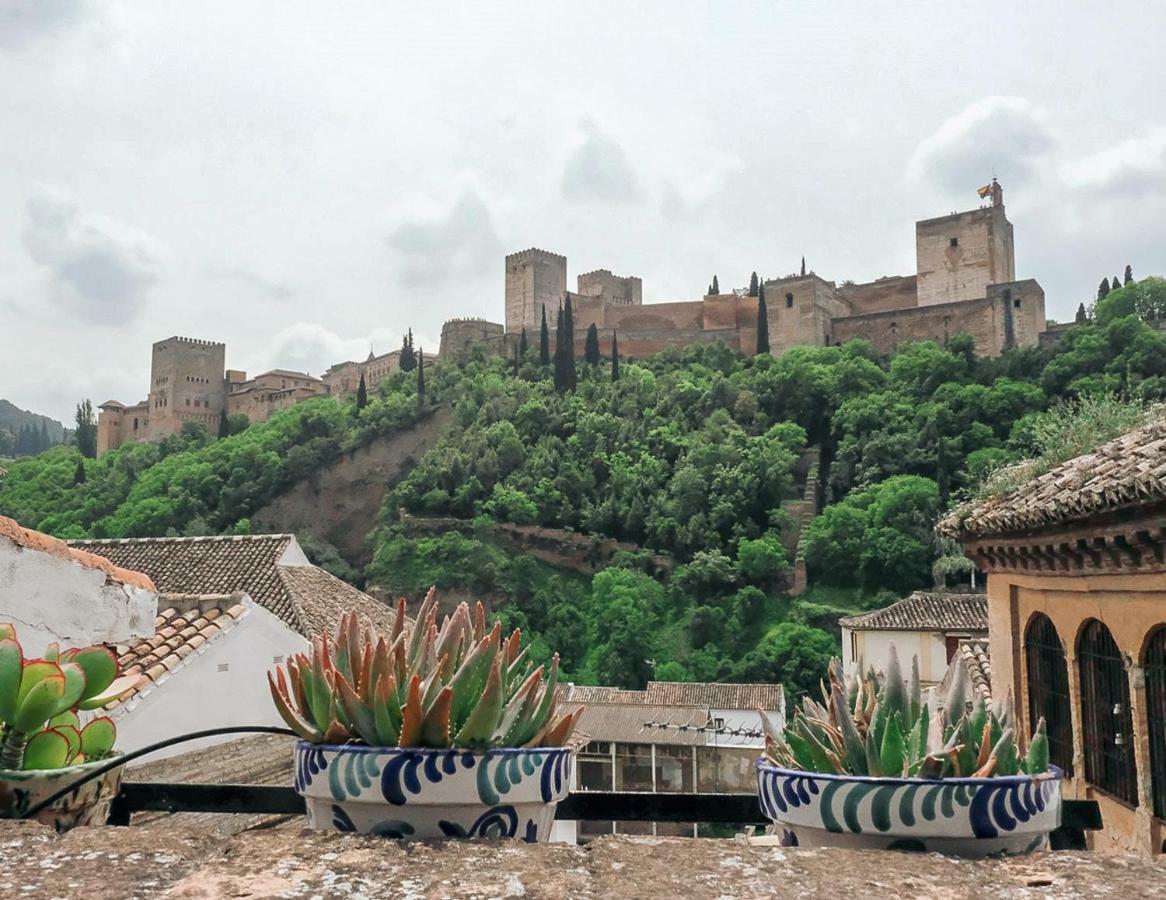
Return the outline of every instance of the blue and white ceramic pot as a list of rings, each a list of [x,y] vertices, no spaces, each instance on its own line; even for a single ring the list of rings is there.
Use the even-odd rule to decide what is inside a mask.
[[[530,842],[546,841],[551,833],[556,805],[568,792],[574,751],[568,748],[496,749],[480,753],[455,749],[378,748],[355,744],[322,745],[299,741],[295,748],[295,789],[305,798],[309,825],[313,828],[408,839],[461,838],[517,838]]]
[[[120,791],[123,768],[119,766],[73,789],[34,816],[35,820],[62,832],[78,826],[103,825],[107,822],[112,802]],[[109,763],[108,758],[65,768],[41,770],[0,770],[0,818],[23,818],[27,811],[96,768]]]
[[[966,857],[1026,853],[1048,848],[1048,834],[1061,825],[1062,772],[1053,766],[1045,775],[947,779],[891,778],[823,774],[780,768],[763,759],[756,761],[761,812],[776,824],[786,846],[800,846],[931,851]]]

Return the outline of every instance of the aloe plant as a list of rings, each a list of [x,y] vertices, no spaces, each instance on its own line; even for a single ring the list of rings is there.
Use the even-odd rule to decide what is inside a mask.
[[[483,605],[478,602],[472,615],[464,601],[438,625],[436,593],[430,589],[414,621],[406,618],[404,599],[399,602],[391,631],[385,636],[350,612],[343,616],[334,635],[316,634],[309,654],[296,654],[267,675],[274,703],[289,727],[305,740],[316,743],[360,742],[377,747],[453,747],[482,750],[494,747],[547,747],[564,745],[583,711],[557,713],[555,699],[559,662],[556,654],[546,675],[527,658],[519,629],[503,640],[498,622],[487,632]]]
[[[897,653],[892,645],[886,673],[880,677],[871,668],[863,678],[843,674],[840,659],[832,658],[828,670],[829,685],[822,684],[823,703],[806,696],[782,733],[762,710],[767,759],[780,767],[823,773],[868,776],[939,778],[1008,776],[1017,774],[1042,775],[1049,769],[1049,753],[1045,722],[1042,717],[1024,756],[1019,753],[1016,738],[1014,702],[1011,693],[989,706],[981,696],[972,701],[965,669],[956,659],[946,680],[949,689],[942,705],[935,690],[925,702],[920,685],[917,657],[913,659],[910,679],[904,679]]]
[[[61,651],[57,643],[50,644],[43,658],[26,659],[12,624],[0,624],[0,770],[55,769],[101,758],[111,754],[116,738],[116,728],[111,718],[100,716],[83,725],[78,712],[96,709],[124,694],[133,685],[133,677],[118,678],[118,664],[114,654],[100,645]]]

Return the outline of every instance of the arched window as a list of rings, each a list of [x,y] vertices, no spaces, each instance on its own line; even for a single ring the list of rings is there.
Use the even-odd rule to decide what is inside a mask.
[[[1093,785],[1132,805],[1136,805],[1136,766],[1133,749],[1133,734],[1128,679],[1120,651],[1107,628],[1100,621],[1093,619],[1086,623],[1078,640],[1077,654],[1081,685],[1080,697],[1086,778]]]
[[[1144,657],[1148,729],[1150,751],[1151,783],[1154,815],[1166,819],[1166,625],[1160,625],[1154,632],[1147,645]]]
[[[1053,623],[1045,614],[1037,614],[1030,622],[1025,634],[1025,651],[1030,719],[1030,735],[1034,732],[1041,717],[1045,717],[1050,751],[1050,762],[1072,775],[1073,744],[1068,669],[1064,649]]]

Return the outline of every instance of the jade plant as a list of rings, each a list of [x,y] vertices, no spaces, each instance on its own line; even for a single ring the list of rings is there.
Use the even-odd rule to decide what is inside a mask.
[[[981,696],[970,702],[970,688],[964,667],[957,658],[947,676],[948,691],[941,705],[934,690],[926,702],[921,691],[917,658],[913,660],[910,678],[905,681],[897,655],[892,645],[886,673],[880,677],[871,668],[863,678],[843,674],[840,660],[832,658],[828,670],[829,684],[822,684],[822,704],[806,695],[782,734],[762,711],[767,760],[783,768],[842,775],[931,778],[1042,775],[1049,769],[1049,743],[1042,717],[1024,756],[1020,754],[1015,736],[1015,711],[1011,694],[989,705]]]
[[[78,712],[97,709],[124,693],[133,678],[118,679],[118,662],[111,651],[100,645],[61,651],[57,643],[50,644],[43,658],[25,658],[13,625],[0,623],[0,770],[37,770],[61,768],[106,757],[112,752],[117,729],[109,717],[96,717],[83,726]]]
[[[583,709],[558,714],[555,697],[558,675],[558,655],[554,657],[547,674],[529,660],[518,629],[503,640],[500,623],[487,630],[484,609],[479,602],[472,614],[464,601],[438,625],[436,595],[431,589],[414,620],[406,618],[404,599],[399,602],[390,632],[384,635],[352,613],[344,614],[334,635],[316,634],[309,654],[296,654],[268,675],[273,701],[288,726],[306,741],[317,743],[362,742],[370,746],[487,749],[498,747],[553,747],[566,743]]]

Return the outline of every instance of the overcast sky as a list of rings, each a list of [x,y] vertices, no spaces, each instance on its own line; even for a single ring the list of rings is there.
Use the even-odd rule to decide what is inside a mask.
[[[645,302],[698,297],[715,272],[723,288],[744,285],[751,270],[775,277],[806,264],[836,282],[914,272],[913,221],[977,205],[975,190],[997,173],[1016,232],[1017,276],[1042,282],[1050,317],[1065,320],[1107,274],[1166,274],[1166,3],[680,3],[414,3],[264,0],[0,0],[0,397],[68,421],[77,399],[137,401],[146,395],[150,343],[173,334],[226,341],[228,365],[254,373],[276,365],[319,373],[331,362],[395,348],[407,327],[434,350],[444,318],[472,315],[503,321],[503,254],[534,245],[568,256],[568,278],[600,266],[643,277]]]

